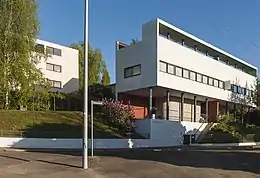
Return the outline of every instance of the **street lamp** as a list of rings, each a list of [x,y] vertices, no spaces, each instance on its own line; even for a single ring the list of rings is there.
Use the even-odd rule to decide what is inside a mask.
[[[84,67],[84,124],[83,129],[84,127],[83,144],[83,152],[82,165],[83,169],[87,169],[88,167],[88,0],[85,0],[85,17],[84,22],[85,20],[84,37],[84,60],[85,58]]]

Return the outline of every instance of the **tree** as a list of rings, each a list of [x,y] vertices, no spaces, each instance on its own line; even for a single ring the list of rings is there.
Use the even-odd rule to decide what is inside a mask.
[[[92,48],[90,44],[88,44],[88,84],[91,85],[101,83],[102,81],[101,77],[103,76],[102,74],[106,69],[105,60],[104,62],[103,57],[101,51],[97,49]],[[84,81],[84,72],[83,68],[84,60],[84,44],[82,43],[75,43],[71,45],[71,47],[78,50],[79,52],[79,88],[82,89],[83,89]],[[108,81],[109,75],[109,73],[107,79],[106,83]]]
[[[258,78],[256,78],[255,85],[254,86],[254,90],[252,94],[253,102],[255,105],[259,107],[260,105],[260,79]]]
[[[46,81],[41,72],[36,68],[36,64],[38,63],[42,56],[41,54],[33,52],[35,48],[35,43],[39,29],[39,22],[37,16],[38,9],[37,0],[32,0],[28,1],[22,0],[0,0],[0,66],[0,89],[3,93],[2,94],[4,97],[4,106],[7,110],[9,106],[10,95],[11,91],[17,91],[18,101],[23,104],[26,104],[26,100],[28,100],[28,97],[32,96],[36,87],[40,85],[45,87]]]
[[[101,83],[104,85],[109,85],[110,83],[110,77],[108,72],[107,69],[104,69],[103,71]]]

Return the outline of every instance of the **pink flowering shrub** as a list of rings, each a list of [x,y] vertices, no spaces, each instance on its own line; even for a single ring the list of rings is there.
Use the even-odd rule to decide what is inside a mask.
[[[103,112],[105,121],[112,126],[115,127],[124,133],[124,134],[133,132],[135,127],[134,118],[134,114],[133,107],[132,107],[129,105],[124,105],[122,102],[111,99],[110,100],[104,99],[103,102],[104,110]]]

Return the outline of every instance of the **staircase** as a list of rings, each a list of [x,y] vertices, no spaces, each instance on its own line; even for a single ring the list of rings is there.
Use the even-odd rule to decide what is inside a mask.
[[[195,141],[196,143],[200,143],[204,137],[208,132],[210,130],[217,124],[215,123],[208,123],[207,125],[198,136]]]

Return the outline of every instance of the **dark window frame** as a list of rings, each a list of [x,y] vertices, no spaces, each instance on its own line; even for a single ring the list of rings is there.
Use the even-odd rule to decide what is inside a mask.
[[[62,66],[60,65],[50,63],[46,63],[46,70],[50,71],[59,72],[57,73],[62,73]],[[55,69],[55,65],[56,66],[60,67],[60,71],[56,71]],[[52,67],[52,69],[48,69],[47,66],[47,65],[51,65]]]
[[[124,78],[128,78],[136,76],[141,75],[142,72],[141,65],[142,64],[139,64],[125,68],[124,69]],[[133,70],[134,67],[137,67],[140,66],[140,72],[137,74],[133,74],[135,75],[131,74],[130,76],[126,76],[126,71],[129,70]],[[131,73],[133,73],[132,71]]]

